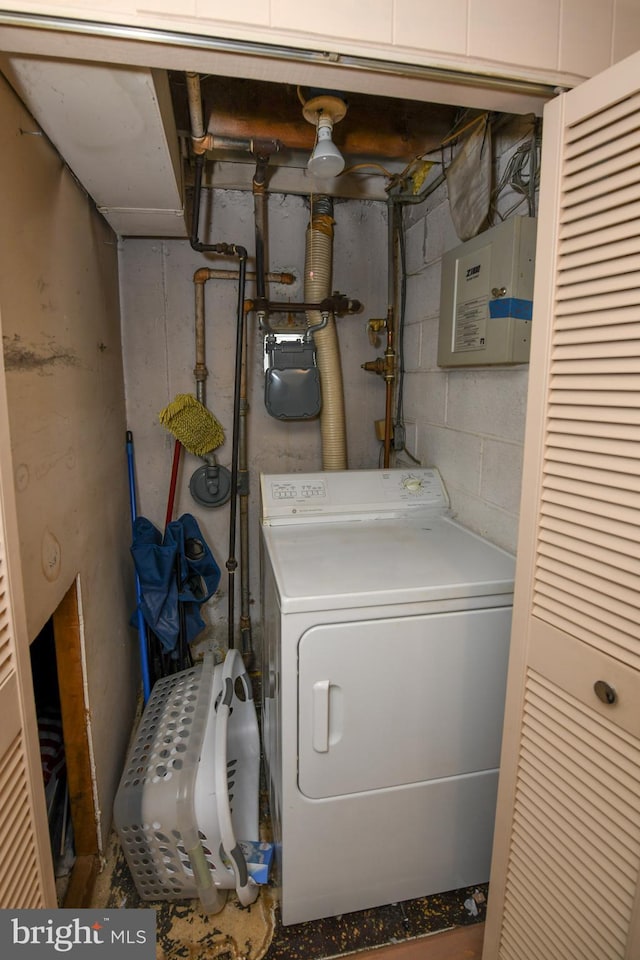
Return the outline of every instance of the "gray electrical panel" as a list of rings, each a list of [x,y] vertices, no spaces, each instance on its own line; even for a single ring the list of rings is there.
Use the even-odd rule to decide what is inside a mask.
[[[512,217],[443,255],[438,353],[438,365],[445,367],[524,363],[529,359],[537,219],[525,217]]]

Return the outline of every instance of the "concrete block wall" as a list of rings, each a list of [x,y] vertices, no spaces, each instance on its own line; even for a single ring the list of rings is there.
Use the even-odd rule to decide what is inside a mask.
[[[173,438],[158,422],[158,413],[177,393],[194,393],[194,271],[202,267],[237,269],[236,261],[195,253],[186,240],[126,239],[120,242],[120,270],[125,380],[128,426],[134,432],[140,512],[161,528],[164,523],[173,448]],[[386,254],[386,206],[378,202],[335,202],[333,288],[363,302],[362,314],[337,319],[345,397],[349,468],[376,468],[379,450],[373,423],[384,416],[384,384],[381,378],[362,370],[360,364],[376,355],[367,337],[366,319],[386,315],[387,291]],[[249,396],[248,437],[251,492],[250,506],[252,615],[259,624],[259,474],[322,470],[319,421],[279,421],[268,415],[264,404],[263,339],[253,314],[249,318]],[[205,284],[207,404],[224,427],[226,440],[217,452],[220,464],[230,468],[237,284],[235,280],[210,280]],[[273,284],[269,292],[274,300],[302,301],[305,233],[309,217],[308,199],[274,194],[268,200],[269,269],[274,272],[293,272],[297,278],[294,286]],[[207,242],[233,242],[245,246],[250,254],[248,269],[253,271],[254,227],[252,194],[238,191],[217,191],[205,194],[201,216],[201,239]],[[174,516],[189,512],[196,516],[223,572],[228,550],[229,507],[208,508],[197,505],[190,496],[189,479],[203,461],[183,452]],[[224,571],[221,586],[204,614],[211,626],[210,637],[226,639],[227,589]],[[247,298],[256,293],[253,280],[246,288]]]
[[[405,344],[405,381],[404,404],[408,450],[425,465],[437,466],[442,475],[450,497],[454,516],[464,525],[511,552],[516,549],[528,371],[528,365],[445,370],[436,364],[440,305],[441,258],[444,253],[460,244],[450,214],[446,183],[423,203],[406,211],[407,267],[407,296]],[[527,119],[512,123],[494,142],[495,165],[494,182],[498,180],[515,148],[530,136],[531,126]],[[508,189],[499,200],[498,211],[510,211],[518,196]],[[526,202],[513,212],[517,215],[528,215]],[[411,463],[401,454],[398,462]]]

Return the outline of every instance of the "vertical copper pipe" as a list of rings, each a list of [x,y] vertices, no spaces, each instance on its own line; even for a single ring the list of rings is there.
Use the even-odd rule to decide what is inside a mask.
[[[196,384],[196,397],[199,402],[206,406],[206,396],[205,385],[208,374],[205,359],[205,283],[208,278],[208,269],[202,268],[194,272],[195,310],[195,364],[194,373]]]

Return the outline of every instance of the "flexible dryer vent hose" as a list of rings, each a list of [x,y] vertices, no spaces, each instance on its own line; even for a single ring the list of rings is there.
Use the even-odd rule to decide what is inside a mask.
[[[322,397],[322,405],[320,417],[322,445],[322,465],[324,470],[342,470],[347,468],[347,462],[344,394],[339,349],[335,320],[332,315],[327,326],[313,334],[316,347]],[[311,221],[306,234],[304,297],[307,302],[317,302],[331,295],[331,280],[333,245],[333,229],[332,206],[330,198],[314,198]],[[321,315],[316,311],[308,311],[306,317],[308,326],[320,323]]]

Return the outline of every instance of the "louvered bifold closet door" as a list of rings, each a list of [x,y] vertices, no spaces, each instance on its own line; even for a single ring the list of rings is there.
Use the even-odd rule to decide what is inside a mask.
[[[543,169],[537,272],[533,322],[536,344],[532,356],[514,628],[485,960],[639,960],[638,886],[640,877],[640,56],[562,96],[545,111]]]
[[[12,476],[8,469],[8,429],[5,407],[0,413],[0,909],[51,907],[57,905],[47,828],[33,701],[21,685],[21,653],[17,641],[16,619],[21,613],[24,625],[24,608],[16,609],[21,588],[18,556],[9,558],[8,540],[17,548],[17,536],[12,488],[7,489],[6,476],[12,483]],[[33,722],[30,729],[25,721],[25,708],[30,703]],[[4,373],[0,362],[0,388],[4,397]],[[28,670],[28,648],[22,653]]]

